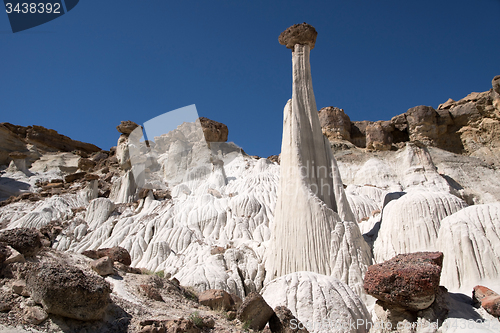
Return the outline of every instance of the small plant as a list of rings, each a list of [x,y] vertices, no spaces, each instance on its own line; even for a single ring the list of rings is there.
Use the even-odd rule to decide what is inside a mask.
[[[183,293],[186,298],[196,302],[198,302],[198,296],[195,290],[191,287],[183,287],[182,290]]]
[[[141,274],[146,275],[155,275],[161,278],[164,278],[165,276],[165,274],[163,270],[156,272],[146,269],[142,268],[141,270]]]
[[[243,323],[242,328],[243,330],[248,331],[250,329],[251,321],[249,320],[247,320]]]
[[[197,311],[193,312],[188,318],[190,320],[198,327],[201,328],[205,327],[204,326],[203,318],[201,317]]]

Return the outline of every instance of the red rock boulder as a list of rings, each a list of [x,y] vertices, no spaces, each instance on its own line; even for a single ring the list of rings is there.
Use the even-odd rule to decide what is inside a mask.
[[[474,287],[472,297],[473,301],[476,306],[481,305],[487,312],[496,317],[500,317],[500,295],[494,291],[486,287],[477,285],[479,286]]]
[[[198,296],[200,304],[207,306],[214,310],[218,310],[222,309],[223,310],[228,311],[233,309],[235,304],[230,294],[223,290],[217,289],[211,289],[203,292]]]
[[[443,258],[442,252],[418,252],[409,254],[401,254],[383,263],[370,266],[366,273],[364,281],[364,287],[367,293],[373,296],[390,307],[416,311],[428,308],[435,301],[435,296],[438,291]]]
[[[262,330],[266,325],[269,320],[274,313],[273,309],[269,306],[260,294],[255,292],[252,292],[246,297],[237,312],[237,317],[240,321],[244,323],[248,322],[251,329],[256,330]]]
[[[97,256],[100,258],[108,256],[112,261],[116,261],[128,266],[129,265],[131,264],[131,258],[129,253],[125,248],[117,246],[114,246],[116,247],[98,249],[97,252]]]

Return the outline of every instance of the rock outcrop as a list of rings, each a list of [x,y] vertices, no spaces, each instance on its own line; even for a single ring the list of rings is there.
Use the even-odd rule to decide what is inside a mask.
[[[325,121],[321,124],[324,132],[330,140],[342,140],[349,141],[358,147],[379,151],[401,148],[405,142],[418,142],[428,146],[437,147],[454,153],[475,156],[494,166],[499,164],[500,135],[498,135],[500,127],[500,95],[498,88],[499,76],[495,76],[492,82],[492,89],[486,92],[470,94],[459,101],[449,100],[441,105],[436,109],[430,106],[418,106],[408,109],[405,113],[395,116],[389,121],[359,121],[347,123],[344,116],[341,121],[333,122]],[[324,109],[340,110],[332,107],[320,109],[320,116],[325,113]],[[339,132],[340,126],[342,135],[334,134]],[[349,127],[351,133],[346,133]]]
[[[390,123],[378,121],[374,123],[368,124],[365,129],[366,135],[366,148],[370,150],[377,150],[381,151],[390,150],[392,146],[393,140],[391,133],[392,128]]]
[[[318,111],[319,119],[323,134],[331,141],[336,140],[344,140],[351,141],[351,122],[349,116],[341,109],[335,107],[329,106],[331,107],[325,107]]]
[[[416,311],[428,308],[434,301],[439,288],[441,269],[443,258],[443,254],[439,252],[419,252],[408,254],[401,254],[383,263],[370,266],[366,272],[364,285],[366,292],[392,308],[400,308],[412,311]]]
[[[210,143],[211,142],[226,142],[228,139],[228,127],[224,124],[212,120],[205,117],[200,117],[199,119],[205,138],[206,142]]]
[[[47,152],[64,152],[79,151],[88,154],[102,150],[95,145],[70,139],[69,137],[60,134],[54,130],[35,125],[26,127],[14,125],[7,123],[0,123],[0,165],[7,165],[11,159],[8,155],[13,152],[18,152],[26,154],[30,163],[38,158],[40,153]]]

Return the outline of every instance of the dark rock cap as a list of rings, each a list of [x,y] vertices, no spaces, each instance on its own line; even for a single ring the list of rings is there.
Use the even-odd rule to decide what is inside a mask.
[[[308,45],[310,46],[310,50],[314,48],[317,35],[317,32],[314,27],[304,22],[300,24],[296,24],[290,27],[281,33],[279,37],[279,43],[286,46],[288,48],[293,50],[295,44]]]
[[[134,122],[133,122],[129,120],[125,121],[121,121],[120,125],[119,125],[116,127],[119,132],[126,135],[131,134],[133,130],[137,128],[139,125]]]

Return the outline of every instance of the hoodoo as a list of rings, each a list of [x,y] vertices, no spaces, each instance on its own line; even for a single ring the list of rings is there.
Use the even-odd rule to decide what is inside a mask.
[[[335,256],[331,256],[332,246],[332,231],[335,238],[336,222],[356,220],[347,201],[335,160],[332,155],[330,143],[322,133],[313,91],[309,58],[310,50],[314,47],[317,33],[311,25],[304,23],[291,26],[279,36],[279,42],[292,50],[293,76],[293,87],[292,98],[285,107],[284,116],[280,183],[276,207],[274,229],[272,235],[270,252],[268,258],[268,279],[299,271],[309,271],[328,275],[333,274],[337,263],[331,261]]]

